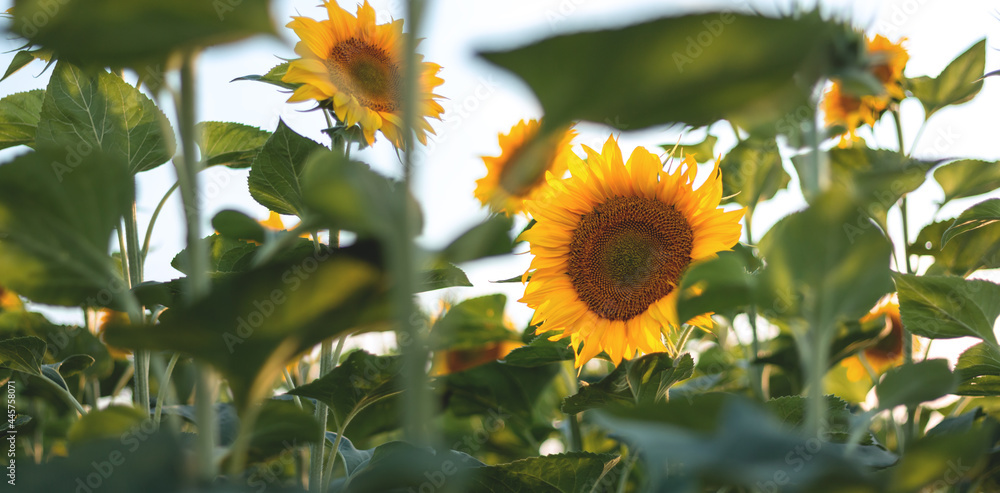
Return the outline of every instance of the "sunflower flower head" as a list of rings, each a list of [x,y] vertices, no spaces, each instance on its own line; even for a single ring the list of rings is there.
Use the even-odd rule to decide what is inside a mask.
[[[5,311],[18,311],[24,308],[17,294],[10,290],[0,286],[0,312]]]
[[[867,69],[882,85],[884,94],[859,96],[847,92],[840,81],[834,81],[824,97],[823,104],[826,125],[844,125],[847,129],[847,134],[841,136],[840,147],[848,147],[856,138],[856,128],[863,124],[873,125],[892,102],[897,102],[905,98],[903,87],[903,72],[909,56],[902,44],[906,39],[893,43],[880,34],[867,41]]]
[[[880,301],[870,312],[860,319],[861,323],[884,321],[885,327],[874,345],[868,347],[861,351],[869,365],[876,375],[880,375],[890,369],[903,363],[904,326],[901,321],[897,296],[893,294]],[[868,373],[858,356],[852,356],[841,361],[841,366],[847,367],[847,377],[851,382],[856,382],[868,377]],[[918,342],[914,338],[914,348],[919,349]]]
[[[572,152],[571,143],[577,133],[570,128],[553,134],[540,143],[542,147],[541,166],[534,165],[534,169],[524,169],[533,166],[531,162],[525,163],[520,159],[539,132],[540,124],[537,120],[522,121],[512,127],[508,134],[499,134],[500,157],[482,157],[487,169],[487,175],[476,181],[477,187],[474,193],[481,203],[495,212],[513,215],[524,211],[524,200],[540,198],[547,190],[546,174],[562,177],[568,168],[567,159]]]
[[[340,7],[335,1],[323,0],[330,19],[319,21],[306,17],[295,16],[288,25],[300,39],[294,50],[301,58],[291,61],[282,81],[302,84],[289,98],[289,103],[314,100],[331,106],[338,119],[350,127],[359,123],[368,145],[374,144],[375,132],[379,131],[399,149],[403,146],[402,102],[404,62],[402,19],[380,25],[375,23],[375,11],[367,1],[358,7],[356,17]],[[441,98],[432,91],[444,81],[437,76],[441,66],[423,61],[422,55],[417,55],[419,78],[416,89],[418,118],[414,122],[416,137],[423,144],[427,143],[427,132],[434,133],[426,118],[440,118],[443,109],[436,99]]]
[[[676,309],[677,288],[681,277],[691,262],[707,259],[734,246],[740,237],[743,210],[727,211],[718,208],[722,195],[722,180],[718,164],[701,186],[694,188],[697,168],[693,158],[665,172],[659,158],[642,147],[636,149],[625,164],[616,140],[609,138],[600,153],[586,146],[587,162],[573,155],[568,160],[571,177],[562,180],[550,175],[551,193],[542,198],[525,201],[527,210],[537,223],[522,234],[534,256],[529,269],[532,273],[521,301],[536,310],[532,324],[542,324],[539,331],[551,332],[551,341],[568,337],[576,353],[575,364],[578,368],[604,350],[616,365],[638,353],[662,352],[665,347],[661,333],[681,326]],[[711,322],[704,317],[686,322],[697,325]]]
[[[125,325],[130,323],[128,315],[124,312],[114,310],[107,308],[102,308],[95,313],[95,322],[92,326],[100,341],[105,344],[109,354],[113,359],[120,360],[126,360],[129,355],[132,354],[131,350],[117,347],[107,344],[104,335],[106,328],[110,325]]]

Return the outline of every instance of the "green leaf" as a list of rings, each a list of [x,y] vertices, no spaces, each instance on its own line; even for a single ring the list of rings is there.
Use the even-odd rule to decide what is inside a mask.
[[[20,156],[0,167],[0,284],[36,302],[70,306],[107,304],[123,295],[126,290],[107,252],[111,233],[122,216],[132,208],[133,181],[126,168],[113,157],[102,157],[96,152],[75,162],[66,159],[65,155],[36,153]]]
[[[249,75],[236,78],[233,82],[241,80],[262,82],[277,86],[285,89],[294,90],[303,85],[299,83],[293,83],[283,82],[282,79],[287,72],[290,62],[284,62],[272,68],[264,75]]]
[[[994,421],[981,423],[968,431],[960,433],[926,436],[913,442],[907,449],[897,465],[889,471],[891,480],[886,491],[928,491],[945,484],[944,478],[960,479],[973,468],[983,455],[988,453],[993,445],[993,439],[996,428]]]
[[[938,76],[933,78],[925,76],[909,79],[909,88],[913,95],[918,98],[925,109],[925,118],[929,118],[935,112],[947,106],[959,104],[969,101],[981,90],[983,83],[981,79],[985,71],[986,47],[986,40],[982,39],[947,65]]]
[[[425,270],[418,274],[419,279],[416,292],[424,292],[451,287],[469,287],[473,286],[466,275],[461,269],[454,265],[449,263],[444,263],[437,267]]]
[[[689,320],[698,315],[711,312],[725,313],[752,304],[757,284],[757,277],[749,272],[753,267],[748,265],[748,258],[736,252],[720,252],[716,258],[692,265],[684,274],[681,280],[677,302],[679,320]]]
[[[31,50],[21,50],[16,53],[4,74],[0,79],[0,81],[4,80],[32,62],[37,58]]]
[[[271,133],[252,126],[237,123],[227,122],[208,121],[198,123],[195,129],[198,144],[201,154],[206,166],[223,165],[232,168],[245,168],[250,167],[258,153],[272,135]]]
[[[569,121],[580,120],[607,123],[621,129],[638,129],[665,123],[680,122],[699,127],[735,114],[750,121],[744,128],[771,121],[806,102],[806,89],[818,81],[825,56],[837,35],[848,36],[848,31],[822,19],[818,13],[778,19],[725,11],[664,18],[622,28],[556,36],[514,50],[480,53],[484,58],[520,76],[536,94],[544,110],[546,125],[554,129]]]
[[[314,152],[325,147],[294,132],[280,119],[278,127],[268,139],[252,161],[249,179],[250,193],[255,200],[269,209],[281,214],[302,216],[302,173],[307,159]]]
[[[960,383],[958,389],[954,392],[958,395],[979,396],[989,396],[1000,395],[1000,349],[985,342],[974,345],[960,355],[955,369],[955,373]]]
[[[946,245],[949,241],[957,236],[995,223],[1000,221],[1000,199],[991,199],[979,203],[961,213],[952,224],[945,232],[942,237],[942,245]]]
[[[374,453],[374,449],[358,450],[354,445],[350,439],[345,436],[341,438],[338,448],[339,455],[345,464],[345,469],[348,477],[353,476],[356,471],[370,461]],[[337,433],[327,431],[325,434],[326,439],[331,445],[335,443],[337,438]]]
[[[694,365],[691,356],[686,353],[674,360],[665,353],[652,353],[636,359],[623,361],[616,369],[597,383],[581,387],[578,393],[563,400],[562,409],[564,413],[574,414],[589,409],[605,407],[616,404],[644,405],[667,400],[668,388],[681,381],[689,378],[693,375]]]
[[[96,362],[95,358],[89,355],[81,354],[75,354],[54,365],[54,366],[63,377],[69,377],[82,372],[92,366]]]
[[[216,214],[212,220],[212,226],[221,235],[225,237],[237,240],[249,240],[261,243],[265,241],[266,232],[263,226],[256,220],[239,211],[231,210],[223,210]]]
[[[702,163],[710,161],[715,157],[714,148],[718,138],[712,135],[706,135],[705,139],[700,143],[687,145],[680,144],[675,146],[674,144],[664,144],[659,146],[667,152],[674,152],[673,156],[694,156],[697,162]]]
[[[954,199],[969,197],[988,193],[1000,188],[1000,163],[969,159],[966,159],[950,163],[935,170],[934,177],[944,191],[944,198],[942,205]]]
[[[142,433],[141,428],[142,423],[149,420],[149,416],[135,407],[119,405],[112,405],[103,409],[95,410],[86,414],[69,429],[66,436],[72,446],[83,442],[109,438],[119,438],[135,430],[141,434],[147,434],[156,430],[152,424],[147,425],[148,432]]]
[[[838,192],[827,192],[805,210],[785,217],[772,227],[758,245],[767,265],[761,273],[761,286],[757,298],[759,313],[781,325],[787,325],[791,318],[801,317],[814,328],[820,324],[833,329],[837,322],[857,320],[868,312],[882,296],[892,290],[890,275],[890,245],[874,225],[857,212],[850,199]]]
[[[724,198],[735,195],[733,200],[743,206],[754,206],[761,201],[770,199],[777,191],[786,188],[791,178],[782,166],[782,161],[775,139],[751,138],[738,143],[721,161],[720,166],[722,173]]]
[[[830,435],[831,440],[840,443],[846,442],[850,434],[853,417],[847,406],[847,402],[833,395],[828,395],[824,397],[826,404],[826,412],[827,422],[824,427],[824,432]],[[786,425],[798,428],[803,427],[806,421],[807,398],[802,396],[784,396],[786,397],[772,398],[764,403],[767,409]],[[872,442],[870,435],[862,444],[869,446]]]
[[[927,275],[951,275],[965,277],[979,269],[1000,268],[1000,224],[990,224],[951,239],[947,245],[942,245],[942,239],[945,232],[951,225],[953,221],[948,220],[931,224],[925,227],[911,246],[909,253],[913,255],[928,255],[934,257],[935,262],[927,271]]]
[[[596,491],[602,484],[607,488],[612,488],[618,485],[610,476],[608,481],[603,481],[608,474],[619,465],[620,457],[612,454],[596,454],[585,452],[571,452],[561,454],[532,457],[508,463],[472,469],[464,490],[471,493],[513,493],[517,492],[530,493],[538,492],[551,493],[590,493]]]
[[[504,364],[520,367],[538,367],[558,362],[574,360],[575,355],[567,340],[557,341],[550,341],[545,334],[534,337],[529,344],[513,349],[503,360]]]
[[[880,409],[891,409],[900,405],[913,406],[939,398],[950,393],[956,388],[957,380],[949,368],[948,361],[943,359],[932,359],[894,368],[888,371],[881,382],[876,388]]]
[[[511,253],[513,242],[510,237],[510,233],[513,223],[512,219],[504,215],[493,215],[483,223],[472,228],[463,233],[442,250],[441,255],[444,260],[457,264],[486,257]]]
[[[297,446],[316,442],[322,431],[320,425],[313,416],[313,414],[298,407],[293,402],[270,399],[264,401],[250,438],[250,452],[248,458],[249,462],[259,462],[278,455],[287,450],[293,444]]]
[[[97,0],[84,3],[67,2],[54,5],[44,0],[16,0],[12,30],[35,44],[53,50],[60,59],[98,66],[144,66],[151,60],[164,60],[177,50],[188,50],[235,41],[257,34],[273,34],[273,28],[266,0],[244,0],[240,2],[188,0],[165,2],[157,0]],[[46,19],[41,24],[35,19]]]
[[[13,337],[34,336],[46,342],[48,352],[54,361],[65,361],[68,366],[58,369],[62,372],[71,369],[85,361],[71,361],[82,357],[94,363],[82,371],[88,377],[106,377],[112,373],[114,364],[104,344],[92,333],[85,328],[52,324],[40,313],[7,311],[0,313],[0,337],[15,336]]]
[[[34,147],[36,130],[38,123],[45,91],[40,89],[12,94],[0,100],[0,149],[21,145]]]
[[[380,401],[398,396],[403,390],[401,372],[401,361],[399,356],[376,356],[361,349],[349,354],[346,360],[326,375],[310,383],[291,390],[289,394],[317,399],[327,404],[333,414],[335,424],[338,428],[346,426],[354,416],[367,407]]]
[[[919,276],[894,273],[893,275],[899,295],[900,310],[902,322],[907,329],[917,335],[934,339],[970,336],[980,338],[996,347],[997,343],[993,329],[1000,312],[1000,285],[981,280],[966,280],[961,278],[938,276]]]
[[[0,346],[0,367],[6,368],[36,376],[41,377],[42,373],[41,363],[44,357],[46,346],[45,342],[37,337],[31,336],[27,337],[19,337],[3,340]]]
[[[61,60],[56,65],[45,93],[36,133],[37,146],[62,150],[67,165],[71,167],[83,157],[96,150],[127,163],[129,171],[134,174],[152,169],[168,161],[174,155],[175,145],[172,131],[163,132],[171,127],[165,116],[148,97],[119,77],[102,70],[87,72]]]
[[[335,251],[323,250],[307,257],[278,263],[216,279],[210,293],[190,307],[175,307],[165,313],[156,327],[111,326],[105,330],[106,341],[116,346],[181,352],[213,365],[226,377],[233,393],[234,401],[240,411],[270,395],[273,383],[288,361],[322,341],[351,330],[359,331],[385,328],[391,314],[385,282],[380,271],[371,264]]]
[[[467,299],[449,309],[431,328],[432,346],[437,349],[469,349],[478,348],[488,343],[514,339],[518,336],[504,324],[504,313],[506,302],[506,296],[501,294]]]
[[[430,485],[437,484],[433,491],[471,493],[478,490],[467,489],[469,472],[486,465],[465,453],[452,450],[435,450],[430,448],[420,447],[402,441],[392,441],[380,445],[373,450],[370,459],[356,469],[350,479],[349,487],[340,491],[347,493],[368,493],[416,491],[425,484]]]

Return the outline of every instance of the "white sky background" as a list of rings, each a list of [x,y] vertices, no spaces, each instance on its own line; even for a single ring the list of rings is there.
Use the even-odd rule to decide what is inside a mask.
[[[486,173],[480,155],[498,155],[497,132],[507,132],[519,119],[541,117],[540,107],[527,87],[516,78],[475,58],[475,49],[514,47],[553,34],[639,22],[661,16],[721,8],[744,11],[751,7],[766,12],[775,12],[774,2],[755,1],[553,0],[511,0],[500,2],[469,0],[430,0],[420,47],[427,60],[442,65],[444,121],[433,123],[438,135],[420,156],[414,189],[426,215],[422,243],[429,247],[441,246],[488,215],[473,196],[475,181]],[[280,117],[298,132],[326,145],[330,141],[320,132],[325,120],[319,112],[302,113],[310,104],[285,104],[287,97],[274,86],[251,82],[229,82],[246,74],[263,74],[283,58],[293,58],[294,34],[283,26],[293,14],[325,19],[325,11],[315,6],[319,0],[273,1],[272,14],[282,39],[260,38],[207,50],[198,61],[198,119],[239,122],[273,131]],[[905,37],[911,58],[905,72],[908,76],[937,75],[948,62],[983,37],[995,37],[1000,31],[1000,3],[981,0],[954,2],[923,0],[865,1],[823,1],[824,10],[848,15],[870,34],[880,33],[894,40]],[[918,157],[964,157],[998,160],[1000,127],[995,109],[1000,108],[1000,81],[989,78],[974,103],[941,111],[933,117],[914,155]],[[524,290],[520,284],[492,284],[488,282],[521,274],[530,262],[527,255],[468,263],[463,266],[475,286],[435,293],[454,299],[499,292],[508,294],[508,311],[519,326],[530,318],[530,310],[516,302]],[[250,197],[246,182],[248,170],[231,170],[219,167],[201,173],[205,234],[212,231],[208,221],[220,209],[236,209],[258,218],[266,218],[266,210]],[[147,280],[166,280],[180,276],[168,263],[183,246],[183,222],[179,194],[175,194],[159,218],[146,268]],[[139,222],[142,231],[161,195],[176,181],[170,164],[138,176]],[[794,179],[790,187],[757,209],[753,235],[758,240],[777,219],[805,205]],[[943,197],[939,187],[930,180],[911,196],[911,237],[932,219],[933,210],[928,204]],[[620,142],[626,156],[637,144],[653,148],[659,144],[674,143],[683,132],[676,126],[622,134]],[[50,72],[39,75],[44,64],[35,62],[0,84],[0,96],[45,86]],[[400,166],[390,144],[380,137],[374,149],[353,154],[387,175],[398,175]],[[872,135],[863,130],[861,134],[873,147],[896,148],[895,130],[888,115]],[[923,109],[912,98],[903,104],[904,134],[908,146],[917,131]],[[379,22],[403,17],[403,0],[372,0]],[[577,142],[599,148],[611,130],[597,125],[583,125]],[[735,143],[727,124],[711,129],[721,138],[715,152],[722,153]],[[951,203],[937,219],[952,217],[983,197]],[[996,41],[987,39],[987,71],[1000,69]],[[49,311],[56,320],[74,322],[80,320],[70,311]],[[900,226],[898,212],[890,215],[890,231],[899,238]],[[705,131],[685,133],[684,142],[700,142]],[[24,148],[0,152],[0,163],[8,160]],[[19,39],[4,40],[4,51],[18,48]],[[953,355],[954,345],[936,341],[935,346]],[[161,107],[172,117],[172,105],[165,99]],[[340,1],[352,13],[356,0]],[[0,58],[0,66],[8,64],[12,53]],[[783,1],[781,11],[788,11],[789,1]]]

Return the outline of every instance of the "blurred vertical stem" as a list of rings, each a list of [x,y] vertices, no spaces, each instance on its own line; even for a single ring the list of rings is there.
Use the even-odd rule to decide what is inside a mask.
[[[136,204],[133,200],[130,212],[124,218],[126,251],[128,268],[127,270],[128,276],[127,284],[130,290],[141,284],[143,276],[143,257],[138,237]],[[134,354],[135,374],[135,393],[134,400],[145,414],[149,416],[150,406],[149,376],[150,368],[150,350],[136,350]],[[130,323],[136,325],[145,323],[145,309],[140,306],[137,313],[129,313]]]
[[[759,338],[757,332],[757,317],[756,306],[751,304],[746,314],[751,328],[751,351],[755,361],[759,356],[760,346]],[[763,389],[763,368],[751,361],[748,362],[750,370],[751,387],[755,395],[761,400],[766,400]],[[752,235],[752,221],[756,204],[747,205],[747,211],[745,215],[745,227],[747,239],[747,245],[751,247],[754,243]]]
[[[913,274],[913,269],[909,253],[910,242],[909,237],[909,219],[907,207],[907,197],[904,193],[900,202],[900,209],[902,226],[904,267],[907,274]],[[907,406],[907,420],[904,425],[903,432],[903,439],[899,441],[900,452],[910,440],[914,437],[916,412],[916,406]],[[899,155],[904,158],[908,157],[905,149],[900,114],[898,108],[893,108],[892,113],[896,129]],[[913,362],[912,334],[904,326],[902,330],[903,344],[903,364],[907,365]]]
[[[828,368],[829,348],[832,341],[829,334],[832,328],[819,321],[813,321],[804,334],[797,335],[795,339],[803,364],[806,375],[808,389],[806,423],[807,436],[817,436],[826,421],[826,407],[823,389],[823,378]]]
[[[567,414],[567,418],[569,426],[568,441],[568,452],[583,452],[583,443],[580,425],[580,417],[578,413],[572,414]],[[567,361],[562,363],[561,372],[566,382],[568,396],[576,395],[579,391],[579,384],[573,367],[573,363]]]
[[[323,472],[324,465],[323,461],[326,441],[325,436],[327,427],[328,413],[329,407],[321,401],[316,401],[314,416],[320,425],[320,440],[311,445],[309,491],[322,492],[325,484]],[[343,348],[347,335],[343,334],[339,339],[335,356],[332,341],[332,339],[324,341],[321,345],[319,378],[323,377],[331,371]]]
[[[197,176],[202,166],[196,156],[195,114],[196,104],[195,69],[196,51],[181,52],[180,91],[175,101],[183,156],[173,160],[183,204],[186,227],[186,250],[191,269],[184,294],[186,304],[191,305],[206,295],[210,289],[208,273],[209,256],[207,246],[201,239],[201,220]],[[214,457],[216,438],[216,418],[214,412],[217,384],[216,379],[210,367],[200,363],[197,368],[196,393],[196,420],[198,424],[197,459],[199,479],[204,482],[212,482],[218,473]]]
[[[407,0],[405,14],[409,27],[404,34],[404,71],[402,104],[404,148],[403,163],[403,183],[406,196],[402,201],[399,217],[402,235],[391,247],[390,262],[395,291],[393,297],[397,320],[401,334],[404,384],[407,391],[403,393],[402,418],[405,438],[416,445],[432,445],[433,435],[428,428],[431,418],[431,402],[428,392],[428,379],[426,370],[429,354],[422,324],[416,323],[413,311],[413,297],[415,282],[413,242],[417,232],[408,195],[411,187],[414,163],[414,130],[416,126],[419,69],[415,52],[425,6],[424,0]]]

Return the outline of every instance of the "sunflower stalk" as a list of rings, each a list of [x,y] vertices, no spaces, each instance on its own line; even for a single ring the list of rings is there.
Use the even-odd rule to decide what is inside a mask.
[[[903,195],[899,204],[901,216],[903,241],[902,245],[904,261],[903,265],[907,274],[912,274],[914,271],[909,253],[910,242],[909,237],[909,218],[907,206],[907,196]],[[903,427],[904,439],[900,440],[900,452],[906,445],[914,436],[915,430],[916,407],[910,404],[907,408],[907,419]],[[905,325],[902,329],[903,347],[903,365],[913,364],[913,352],[912,335]],[[898,147],[898,152],[903,158],[907,158],[901,124],[901,119],[898,107],[891,110],[895,125]]]
[[[137,216],[136,205],[134,199],[129,213],[124,216],[125,244],[126,249],[122,251],[123,259],[123,265],[127,265],[127,286],[130,290],[141,284],[143,276],[143,257],[138,238]],[[148,417],[150,410],[150,393],[149,386],[150,350],[136,350],[134,354],[135,374],[135,394],[134,399],[139,408]],[[145,323],[145,310],[141,306],[136,310],[130,310],[129,316],[131,324],[139,325]]]

